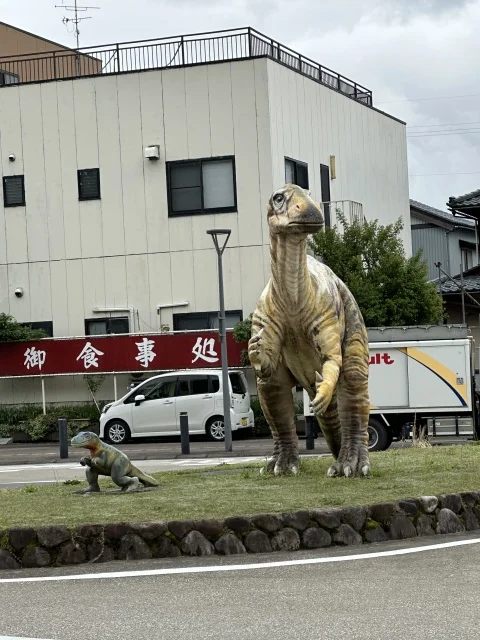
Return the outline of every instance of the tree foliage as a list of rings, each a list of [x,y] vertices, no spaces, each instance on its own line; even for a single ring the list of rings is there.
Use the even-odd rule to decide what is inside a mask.
[[[13,342],[37,340],[48,336],[42,329],[33,329],[28,326],[24,326],[16,321],[12,316],[4,313],[0,313],[0,342]]]
[[[386,226],[380,226],[377,222],[356,221],[350,224],[340,212],[336,214],[344,229],[343,237],[337,227],[313,235],[310,245],[316,256],[332,269],[339,278],[343,280],[354,296],[360,308],[367,327],[427,324],[435,324],[441,319],[443,311],[441,298],[436,291],[436,286],[428,281],[427,263],[422,259],[421,251],[411,258],[406,258],[402,241],[399,235],[403,227],[401,220]]]

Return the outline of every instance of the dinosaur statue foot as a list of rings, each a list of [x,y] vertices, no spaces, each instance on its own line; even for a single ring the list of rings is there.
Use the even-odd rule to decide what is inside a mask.
[[[101,492],[99,485],[95,485],[93,486],[89,486],[86,488],[77,492],[77,493],[86,494],[98,492]]]
[[[127,485],[122,487],[121,491],[125,493],[132,492],[138,490],[141,486],[140,482],[138,478],[132,478],[133,482],[132,482]]]
[[[298,453],[289,453],[285,452],[273,457],[268,460],[266,467],[262,467],[260,474],[268,473],[276,476],[283,475],[297,475],[300,467],[300,461]]]
[[[353,454],[343,457],[339,455],[339,459],[328,469],[327,474],[330,477],[335,477],[342,476],[346,477],[359,476],[368,476],[371,469],[368,458],[360,457],[356,454]]]

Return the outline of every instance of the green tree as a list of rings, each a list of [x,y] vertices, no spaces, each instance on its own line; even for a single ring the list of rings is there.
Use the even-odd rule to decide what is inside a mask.
[[[42,329],[33,329],[28,326],[24,326],[16,321],[12,316],[4,313],[0,313],[0,342],[14,342],[35,340],[46,337],[48,336]]]
[[[344,229],[343,237],[337,227],[313,235],[310,245],[316,256],[332,269],[347,285],[358,303],[367,327],[427,324],[435,324],[441,319],[443,311],[441,299],[436,290],[435,284],[428,282],[427,264],[422,258],[421,251],[409,259],[405,255],[403,243],[399,235],[403,227],[402,220],[386,226],[379,225],[378,221],[366,222],[356,221],[350,224],[340,212],[336,214]]]

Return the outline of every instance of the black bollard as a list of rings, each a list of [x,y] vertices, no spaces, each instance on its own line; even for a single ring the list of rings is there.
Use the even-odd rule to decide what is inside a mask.
[[[314,432],[313,421],[311,417],[307,416],[305,418],[305,425],[306,447],[307,450],[315,450],[314,436]]]
[[[59,418],[59,436],[60,454],[60,458],[64,459],[68,457],[68,450],[67,427],[67,420],[64,418]]]
[[[180,424],[181,446],[181,452],[184,456],[190,454],[189,430],[188,419],[188,412],[180,412]]]

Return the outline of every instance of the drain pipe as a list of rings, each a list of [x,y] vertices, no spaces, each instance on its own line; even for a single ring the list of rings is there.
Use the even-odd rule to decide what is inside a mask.
[[[92,312],[97,313],[125,312],[126,310],[130,315],[129,332],[134,334],[135,330],[135,308],[132,306],[127,306],[125,307],[96,307],[92,308]]]

